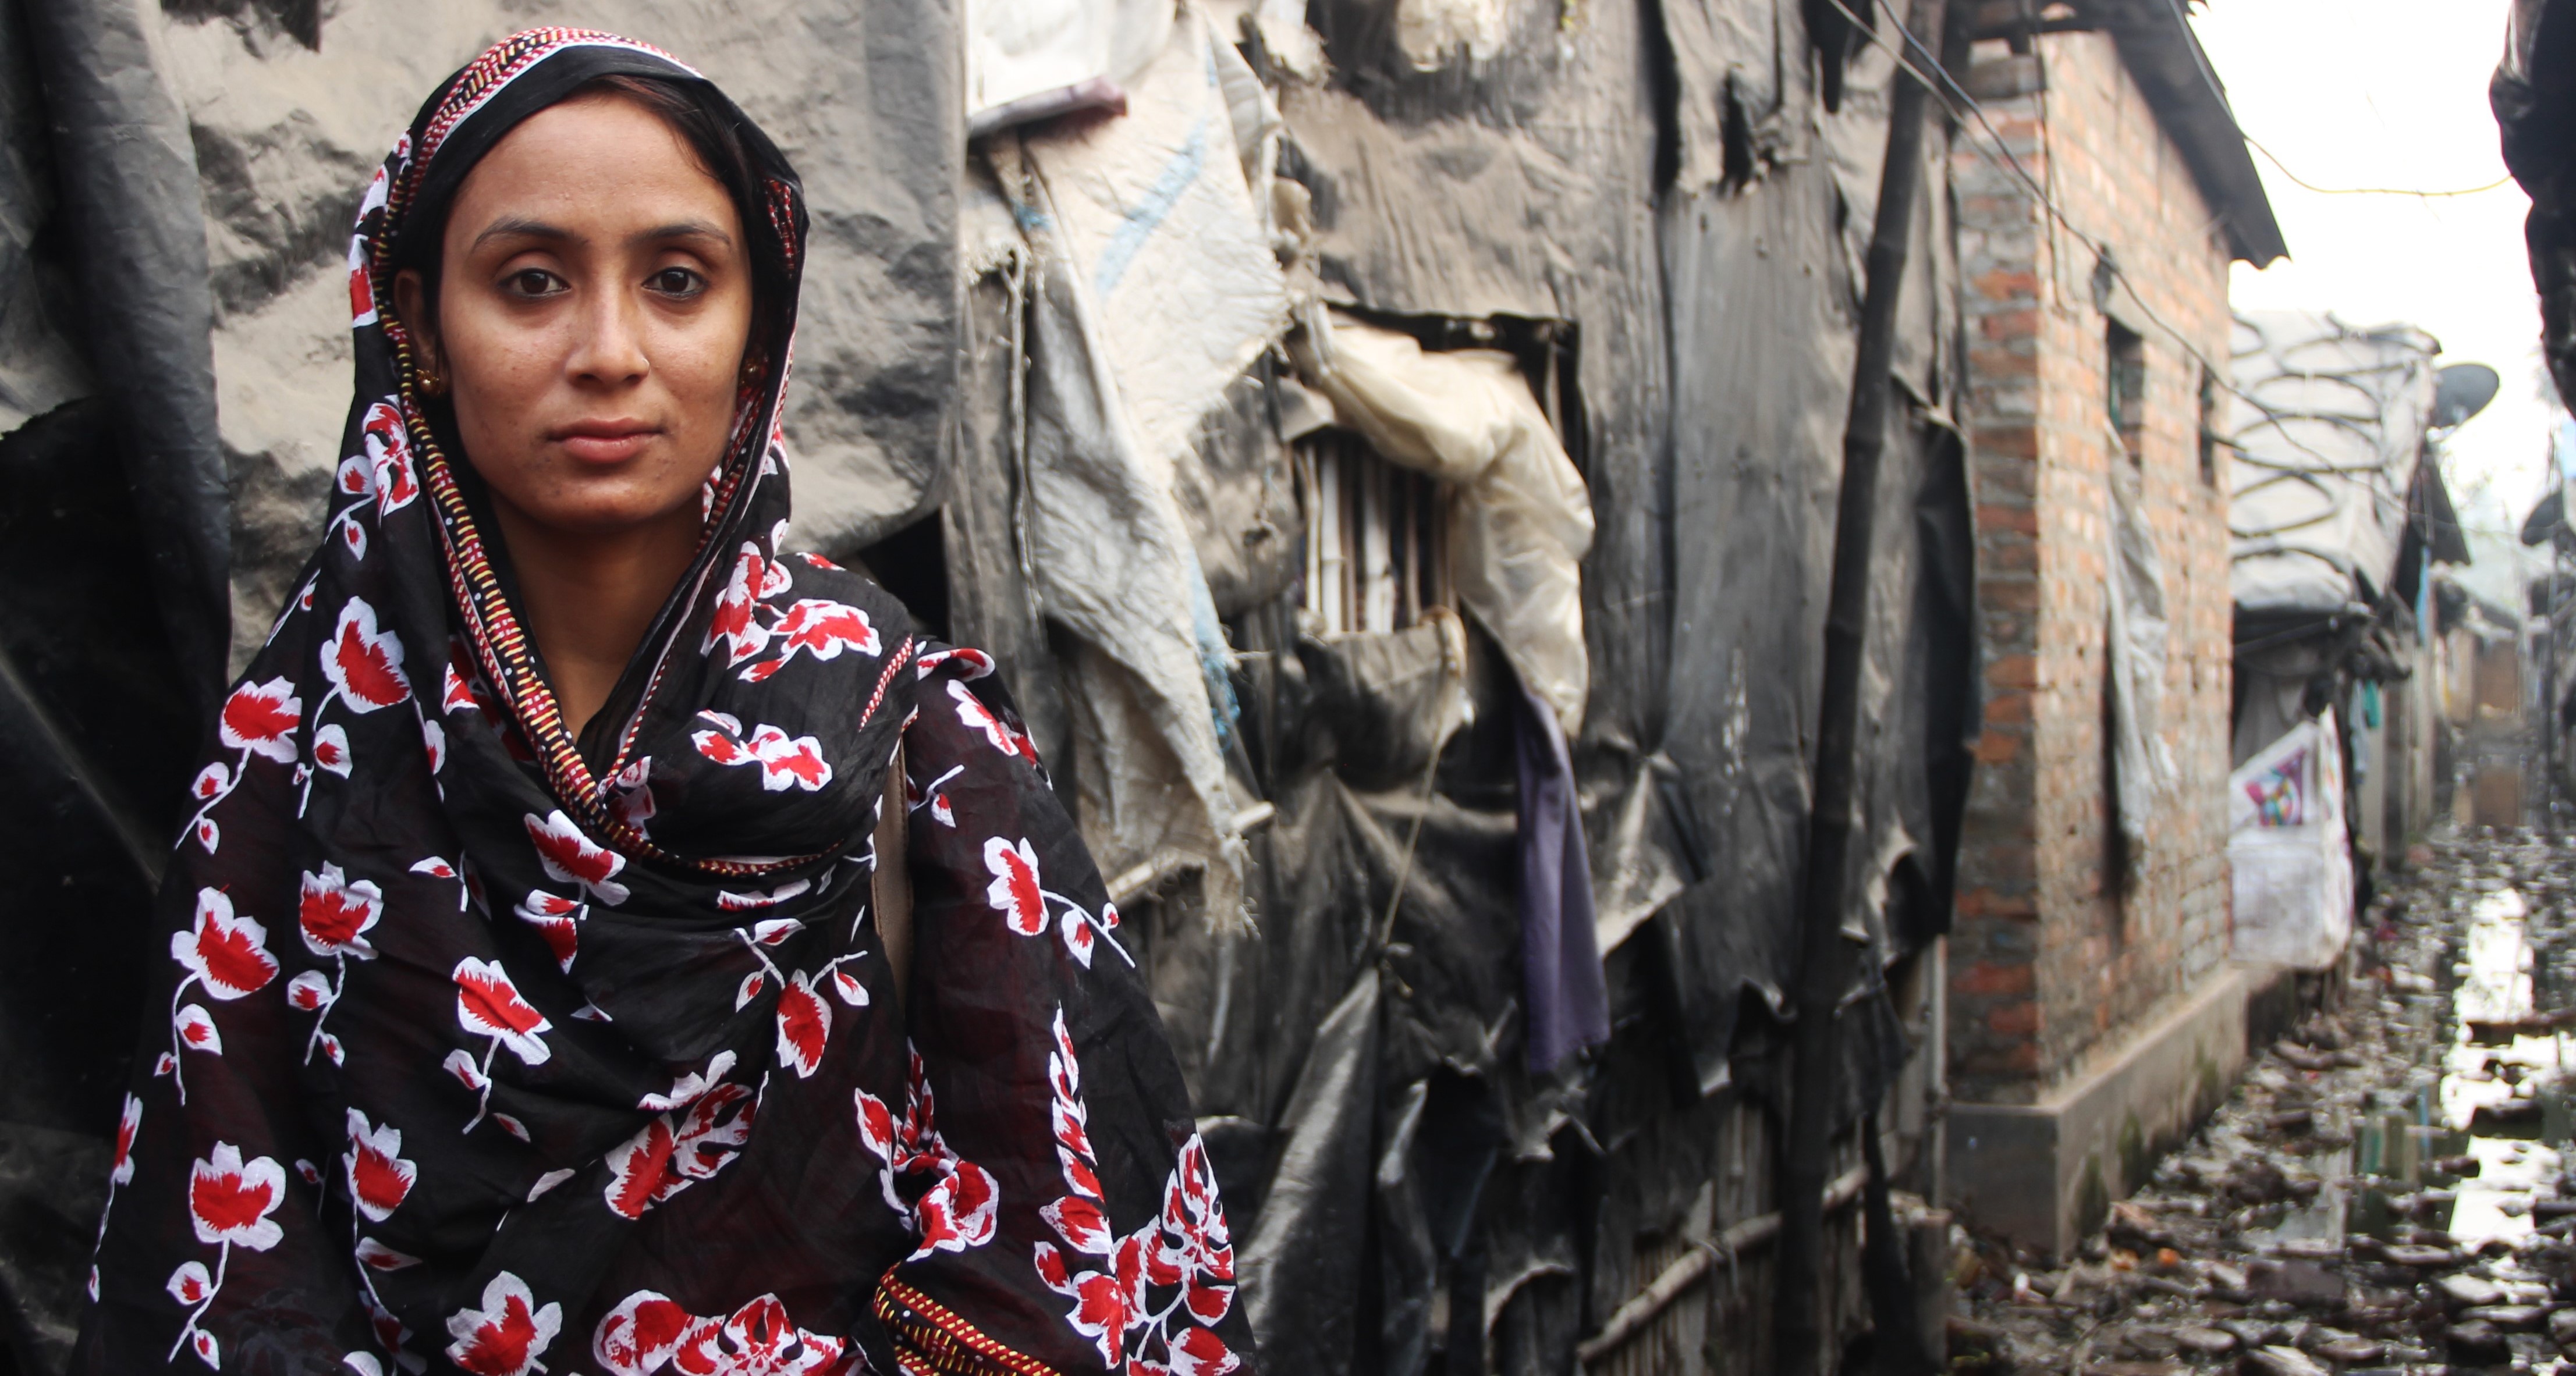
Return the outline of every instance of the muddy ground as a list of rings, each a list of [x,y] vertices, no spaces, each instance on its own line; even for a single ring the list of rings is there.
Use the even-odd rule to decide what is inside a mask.
[[[2305,1015],[2289,1036],[2259,1055],[2222,1109],[2066,1262],[1964,1237],[1954,1254],[1958,1292],[1948,1343],[1953,1372],[2093,1372],[2116,1376],[2219,1370],[2272,1374],[2576,1368],[2576,1151],[2566,1067],[2576,1027],[2576,842],[2502,831],[2450,838],[2414,850],[2412,873],[2374,900],[2355,935],[2356,962],[2338,1004]]]

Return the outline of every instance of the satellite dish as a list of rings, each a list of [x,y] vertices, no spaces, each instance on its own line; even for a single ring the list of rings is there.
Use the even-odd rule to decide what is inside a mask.
[[[2473,362],[2445,366],[2437,372],[2437,391],[2429,422],[2431,429],[2448,429],[2463,423],[2481,412],[2495,398],[2500,386],[2500,377],[2493,367]]]
[[[2536,546],[2551,539],[2555,534],[2566,529],[2564,488],[2553,486],[2546,496],[2540,499],[2527,517],[2520,533],[2521,542],[2527,546]]]

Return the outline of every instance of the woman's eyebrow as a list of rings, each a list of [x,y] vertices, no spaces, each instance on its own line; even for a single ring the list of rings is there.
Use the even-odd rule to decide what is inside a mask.
[[[574,237],[570,231],[547,222],[526,217],[511,216],[495,221],[476,236],[471,248],[478,248],[492,239],[507,237],[523,237],[550,240],[566,240]]]
[[[689,220],[669,223],[651,228],[630,236],[629,243],[635,244],[683,239],[697,239],[708,240],[727,249],[733,246],[733,239],[715,224],[704,220]]]
[[[495,221],[477,235],[472,247],[477,248],[496,238],[529,238],[564,242],[579,237],[568,229],[535,218],[512,216]],[[724,247],[733,247],[733,238],[713,223],[703,220],[685,220],[658,225],[629,236],[628,243],[636,244],[688,239],[707,240]]]

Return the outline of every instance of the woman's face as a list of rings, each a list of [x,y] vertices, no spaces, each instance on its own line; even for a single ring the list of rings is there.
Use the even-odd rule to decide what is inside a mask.
[[[564,533],[594,535],[695,516],[698,496],[729,435],[752,312],[752,283],[742,224],[726,191],[664,120],[624,96],[601,92],[554,105],[517,125],[467,174],[446,224],[437,307],[430,312],[416,271],[398,277],[395,305],[449,392],[463,449],[508,515]]]

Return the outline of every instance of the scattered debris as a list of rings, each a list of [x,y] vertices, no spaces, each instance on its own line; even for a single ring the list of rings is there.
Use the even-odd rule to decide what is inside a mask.
[[[2233,1371],[2241,1376],[2379,1376],[2477,1367],[2576,1372],[2576,1187],[2571,1078],[2561,1051],[2576,1022],[2576,842],[2485,830],[2410,848],[2411,875],[2382,892],[2356,928],[2349,992],[2258,1056],[2222,1108],[2129,1199],[2117,1202],[2073,1257],[2049,1258],[1959,1233],[1948,1368],[1955,1373],[2068,1372],[2113,1376]]]

